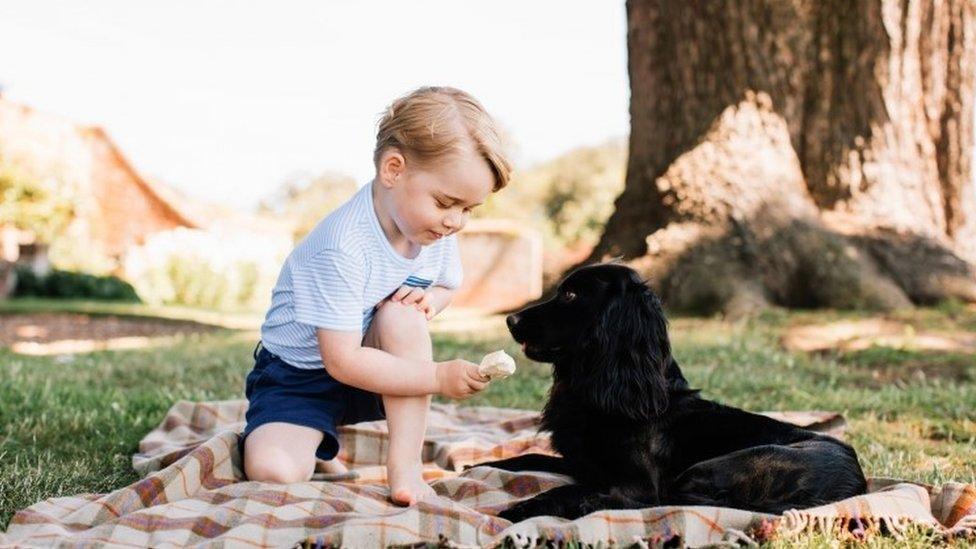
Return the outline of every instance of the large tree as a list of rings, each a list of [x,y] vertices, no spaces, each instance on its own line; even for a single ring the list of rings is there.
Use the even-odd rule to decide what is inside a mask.
[[[647,274],[673,308],[741,312],[774,303],[787,306],[897,307],[952,297],[976,302],[976,188],[972,172],[974,97],[976,80],[976,4],[973,0],[794,0],[711,1],[629,0],[627,4],[632,127],[626,186],[590,260],[618,256]]]

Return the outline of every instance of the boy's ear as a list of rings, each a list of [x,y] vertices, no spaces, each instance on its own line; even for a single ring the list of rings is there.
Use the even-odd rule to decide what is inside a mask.
[[[379,167],[381,183],[388,188],[392,188],[397,182],[405,168],[405,159],[401,152],[395,148],[390,148],[382,153]]]

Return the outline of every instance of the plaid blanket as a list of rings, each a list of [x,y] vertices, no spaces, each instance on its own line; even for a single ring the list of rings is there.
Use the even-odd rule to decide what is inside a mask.
[[[387,441],[385,421],[369,422],[341,428],[341,458],[359,477],[345,482],[310,481],[287,486],[243,481],[237,434],[241,429],[246,403],[242,401],[200,403],[182,402],[175,404],[160,426],[143,438],[132,463],[143,479],[109,494],[52,498],[17,512],[0,544],[29,545],[99,545],[158,547],[228,545],[275,547],[295,545],[369,547],[433,542],[452,547],[492,547],[507,539],[516,546],[530,547],[546,541],[643,545],[680,538],[687,546],[746,542],[819,530],[843,537],[865,537],[882,530],[896,535],[910,524],[923,524],[948,536],[972,533],[976,526],[976,487],[955,482],[936,487],[872,478],[869,494],[829,505],[775,516],[733,509],[705,507],[660,507],[622,511],[600,511],[574,521],[542,516],[514,525],[494,514],[516,501],[569,482],[567,476],[539,473],[514,473],[478,466],[462,472],[464,466],[528,452],[551,452],[546,435],[538,433],[538,413],[522,410],[433,404],[424,450],[425,476],[440,497],[405,509],[388,503],[383,466]],[[841,434],[844,420],[835,414],[809,412],[770,415],[818,430]]]

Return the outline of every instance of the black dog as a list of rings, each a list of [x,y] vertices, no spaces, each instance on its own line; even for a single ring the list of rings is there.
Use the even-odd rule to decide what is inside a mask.
[[[485,464],[508,470],[539,470],[569,474],[576,483],[547,491],[502,512],[499,516],[515,522],[534,516],[549,515],[573,519],[600,509],[628,509],[662,505],[712,505],[774,513],[820,505],[866,492],[866,482],[853,448],[837,439],[703,399],[690,387],[672,356],[666,323],[659,300],[631,269],[621,265],[606,264],[580,268],[565,279],[552,299],[509,316],[508,327],[530,360],[553,363],[553,384],[542,414],[542,429],[552,432],[551,442],[562,458],[533,454]]]

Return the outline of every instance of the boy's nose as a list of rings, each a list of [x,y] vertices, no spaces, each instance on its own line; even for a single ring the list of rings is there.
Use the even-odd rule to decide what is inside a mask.
[[[462,223],[460,219],[454,216],[446,216],[443,221],[444,226],[449,229],[459,229]]]

